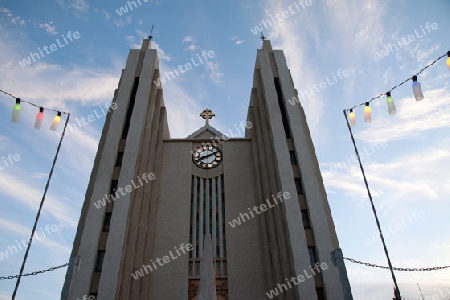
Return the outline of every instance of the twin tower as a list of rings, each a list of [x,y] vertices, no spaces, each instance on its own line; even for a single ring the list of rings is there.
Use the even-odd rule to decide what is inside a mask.
[[[170,137],[162,86],[157,84],[160,74],[157,50],[151,48],[149,40],[144,40],[141,49],[131,50],[113,99],[116,109],[108,112],[82,209],[61,299],[80,299],[225,300],[288,299],[323,300],[352,299],[349,283],[313,145],[302,106],[289,104],[287,100],[298,96],[282,51],[273,49],[269,41],[264,39],[262,49],[258,49],[247,117],[244,123],[245,137],[229,137],[210,126],[208,120],[215,114],[207,108],[201,115],[207,123],[186,138],[176,139]]]

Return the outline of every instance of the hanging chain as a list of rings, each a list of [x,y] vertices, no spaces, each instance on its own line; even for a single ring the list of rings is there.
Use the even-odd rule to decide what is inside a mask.
[[[443,266],[441,267],[418,268],[401,268],[393,267],[394,270],[401,271],[415,272],[416,271],[431,271],[440,270],[448,268],[450,268],[450,266]],[[68,263],[61,265],[44,270],[36,271],[29,273],[24,274],[21,276],[25,276],[38,275],[44,273],[53,271],[62,268],[66,267],[70,264]],[[365,265],[371,267],[373,267],[385,269],[389,269],[389,267],[360,261],[350,258],[344,257],[344,259],[354,263]],[[8,276],[0,277],[0,281],[1,280],[13,279],[18,278],[19,275],[12,275]]]
[[[52,267],[48,269],[44,270],[36,271],[29,273],[23,274],[21,275],[22,277],[27,276],[42,274],[42,273],[49,272],[65,267],[69,265],[69,263],[65,263],[67,264],[59,265],[61,266]],[[8,276],[0,277],[0,280],[10,279],[14,279],[19,277],[19,275],[12,275]]]
[[[421,271],[431,271],[440,270],[448,268],[450,268],[450,266],[441,266],[443,267],[439,267],[419,268],[399,268],[393,267],[392,269],[399,271],[406,271],[410,272]],[[343,258],[351,262],[364,265],[371,267],[373,267],[385,269],[389,269],[389,267],[377,265],[376,264],[368,263],[360,261],[350,258],[345,257]]]

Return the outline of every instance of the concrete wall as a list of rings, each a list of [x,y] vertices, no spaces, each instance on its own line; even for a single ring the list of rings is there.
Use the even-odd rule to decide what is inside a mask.
[[[226,214],[225,221],[227,249],[228,282],[229,294],[229,299],[237,300],[258,299],[267,299],[265,292],[269,290],[265,283],[265,277],[269,274],[265,264],[264,266],[262,236],[260,222],[261,215],[254,214],[255,216],[249,220],[245,217],[245,222],[233,228],[228,222],[236,218],[245,213],[252,217],[248,210],[256,205],[264,201],[258,198],[254,179],[255,169],[253,162],[252,151],[252,145],[250,140],[246,140],[236,141],[230,140],[223,143],[225,200]]]
[[[161,185],[159,191],[159,204],[157,212],[155,228],[150,228],[147,230],[155,230],[154,259],[168,255],[170,250],[174,253],[174,247],[180,247],[180,245],[189,243],[191,190],[191,142],[169,142],[163,144],[163,149],[161,181]],[[188,287],[188,268],[189,252],[176,259],[160,267],[151,273],[152,280],[148,298],[159,300],[170,299],[187,299]]]
[[[69,290],[69,299],[74,299],[81,298],[85,295],[89,295],[89,291],[92,275],[96,261],[99,238],[102,229],[105,207],[98,208],[94,207],[93,203],[103,198],[105,193],[109,193],[110,185],[119,143],[121,135],[116,132],[121,133],[125,119],[126,111],[123,107],[127,107],[135,76],[135,69],[138,64],[139,50],[130,51],[119,89],[116,102],[119,108],[115,110],[111,118],[104,146],[98,151],[102,151],[102,158],[98,166],[97,176],[90,180],[95,180],[95,184],[90,198],[85,200],[90,204],[90,208],[87,212],[86,216],[84,229],[82,233],[78,250],[76,255],[79,257],[78,264],[74,271]]]

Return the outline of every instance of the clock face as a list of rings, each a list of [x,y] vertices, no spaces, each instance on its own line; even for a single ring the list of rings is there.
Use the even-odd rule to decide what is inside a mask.
[[[212,146],[205,145],[198,147],[194,150],[193,157],[193,161],[196,166],[205,169],[211,169],[216,167],[221,163],[222,159],[222,154],[219,148]]]

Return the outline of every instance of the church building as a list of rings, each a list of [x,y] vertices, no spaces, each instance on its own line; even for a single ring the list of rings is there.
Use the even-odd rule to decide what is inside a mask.
[[[144,39],[141,49],[131,49],[113,99],[114,108],[107,115],[82,209],[61,299],[92,299],[109,300],[134,299],[171,300],[261,300],[265,299],[344,300],[352,299],[351,291],[314,148],[302,106],[289,104],[288,99],[299,99],[282,50],[273,50],[270,41],[264,39],[262,48],[257,50],[253,81],[246,120],[235,127],[243,133],[242,137],[230,137],[211,126],[208,121],[215,116],[212,107],[199,112],[206,124],[185,138],[171,138],[160,75],[158,56],[149,39]]]

